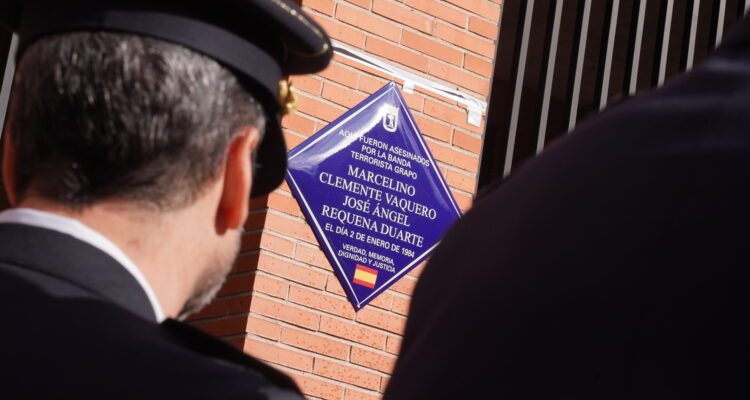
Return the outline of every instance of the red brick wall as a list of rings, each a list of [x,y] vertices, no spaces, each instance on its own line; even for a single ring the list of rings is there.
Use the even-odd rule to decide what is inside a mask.
[[[243,238],[242,253],[231,276],[216,301],[196,317],[195,323],[292,375],[310,398],[335,399],[372,399],[381,397],[397,356],[412,291],[424,266],[418,267],[359,312],[354,311],[304,218],[288,187],[284,185],[266,198],[256,201]],[[409,72],[459,90],[480,100],[487,101],[501,8],[500,0],[304,0],[303,5],[334,39]],[[404,95],[426,140],[461,208],[469,209],[475,188],[484,126],[475,127],[468,124],[466,109],[451,100],[434,95],[417,87],[415,93]],[[337,55],[329,68],[316,76],[291,77],[300,95],[298,112],[284,119],[285,134],[289,148],[294,147],[388,82],[391,78]]]

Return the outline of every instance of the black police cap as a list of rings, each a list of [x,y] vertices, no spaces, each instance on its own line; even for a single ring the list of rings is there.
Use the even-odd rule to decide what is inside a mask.
[[[278,187],[283,180],[286,168],[286,149],[281,131],[280,116],[289,108],[291,100],[286,80],[287,75],[311,73],[325,69],[332,56],[332,47],[326,33],[295,4],[287,0],[217,0],[210,2],[163,0],[142,1],[134,0],[0,0],[0,23],[19,35],[19,57],[28,45],[42,36],[75,31],[107,31],[124,32],[148,36],[179,44],[209,56],[232,70],[263,105],[267,116],[266,132],[257,152],[252,197],[263,196]]]

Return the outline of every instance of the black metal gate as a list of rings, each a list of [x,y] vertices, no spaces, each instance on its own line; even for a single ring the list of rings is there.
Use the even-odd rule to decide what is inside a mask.
[[[580,121],[621,97],[661,85],[666,79],[688,69],[705,58],[744,14],[750,4],[750,0],[504,0],[498,45],[479,180],[479,188],[510,173],[518,165],[541,151],[553,140],[571,130]]]

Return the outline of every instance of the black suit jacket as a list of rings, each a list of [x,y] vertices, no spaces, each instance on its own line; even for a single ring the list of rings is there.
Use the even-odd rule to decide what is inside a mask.
[[[154,399],[300,399],[299,390],[288,377],[221,341],[174,320],[168,320],[158,325],[145,293],[132,276],[107,254],[92,246],[67,235],[45,229],[15,224],[0,224],[0,302],[3,306],[0,323],[0,398]]]
[[[474,207],[450,230],[427,266],[415,290],[402,350],[385,398],[389,400],[422,398],[437,399],[479,398],[518,399],[750,399],[750,331],[747,320],[750,297],[750,26],[746,20],[730,41],[698,68],[656,91],[632,98],[588,121],[475,202]]]

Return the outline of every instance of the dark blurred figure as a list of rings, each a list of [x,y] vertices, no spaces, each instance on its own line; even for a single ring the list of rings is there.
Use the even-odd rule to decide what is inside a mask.
[[[702,65],[656,91],[631,98],[587,122],[477,200],[472,210],[450,230],[422,275],[414,295],[401,354],[385,396],[387,400],[416,399],[672,399],[750,399],[749,336],[745,312],[750,304],[750,63],[750,21],[744,20],[731,38]]]
[[[263,196],[282,183],[286,165],[286,150],[280,127],[280,115],[295,105],[285,75],[315,72],[327,66],[332,54],[328,36],[294,4],[286,0],[219,0],[211,4],[168,1],[100,1],[4,0],[0,5],[0,22],[20,35],[19,57],[5,134],[3,178],[13,208],[0,214],[0,300],[4,305],[0,342],[0,370],[3,398],[151,399],[301,399],[301,392],[289,377],[221,341],[177,321],[207,304],[221,285],[236,256],[251,197]]]

